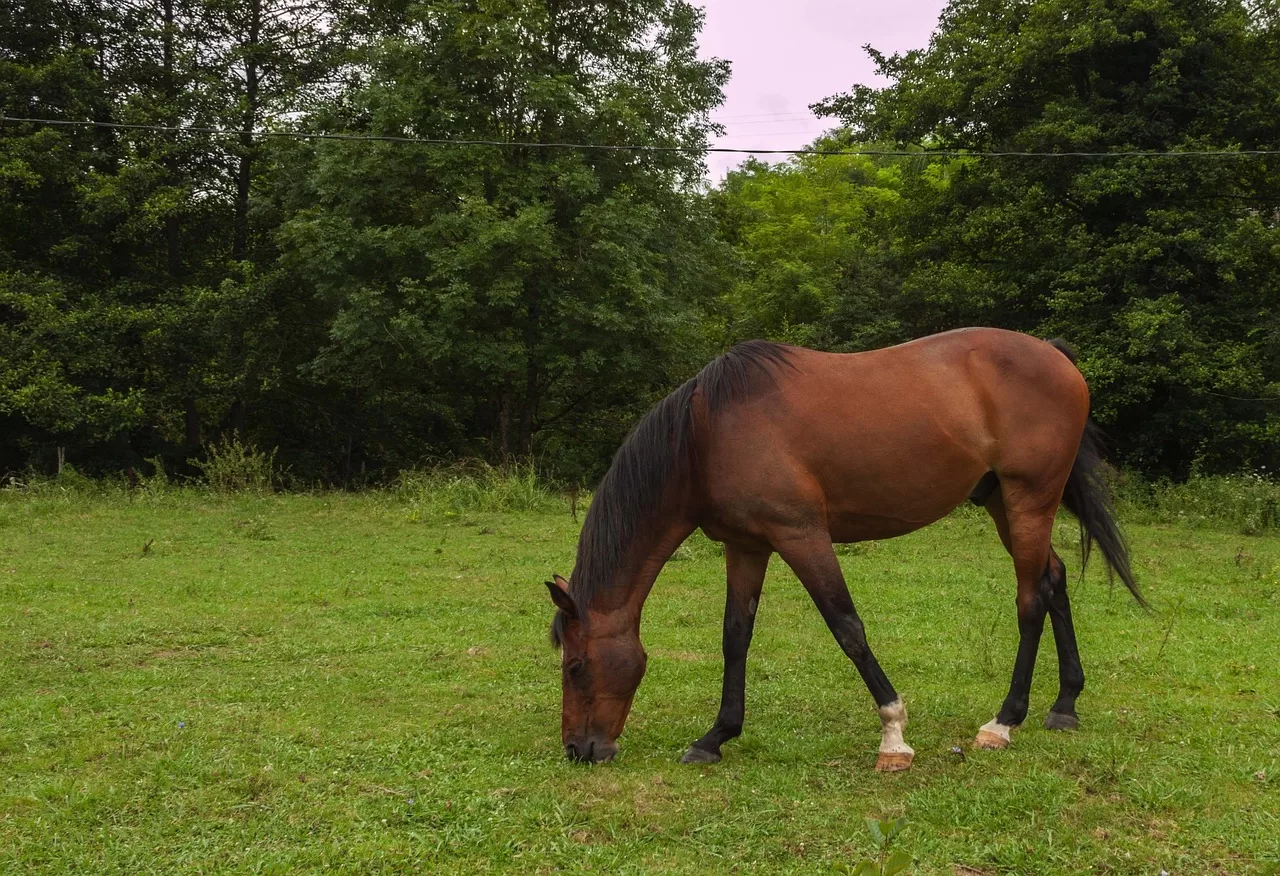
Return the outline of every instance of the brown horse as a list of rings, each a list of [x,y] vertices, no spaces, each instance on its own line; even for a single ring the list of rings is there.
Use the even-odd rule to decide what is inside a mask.
[[[1067,346],[997,329],[975,328],[945,333],[886,349],[854,354],[833,354],[757,341],[735,346],[662,401],[641,420],[613,459],[586,516],[571,579],[547,582],[557,611],[552,627],[552,642],[562,648],[562,742],[570,759],[599,762],[611,759],[647,662],[638,632],[642,607],[663,564],[696,527],[725,545],[728,587],[723,632],[724,673],[721,709],[713,727],[689,748],[683,762],[718,762],[722,743],[741,734],[744,712],[745,662],[768,560],[775,551],[792,568],[870,690],[883,725],[877,770],[907,769],[915,753],[903,739],[907,710],[872,653],[833,549],[833,543],[890,538],[917,530],[941,518],[967,499],[986,506],[1014,563],[1020,641],[1008,694],[997,716],[977,733],[976,746],[1002,749],[1027,715],[1029,690],[1045,615],[1050,617],[1059,658],[1060,690],[1045,723],[1050,730],[1076,728],[1075,702],[1084,684],[1067,594],[1065,566],[1051,548],[1051,532],[1060,502],[1080,520],[1086,561],[1092,541],[1141,603],[1122,536],[1113,518],[1086,385]]]

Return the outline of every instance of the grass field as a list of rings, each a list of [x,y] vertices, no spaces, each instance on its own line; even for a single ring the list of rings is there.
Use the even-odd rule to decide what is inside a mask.
[[[566,511],[444,514],[390,494],[221,498],[177,491],[134,498],[6,497],[0,506],[0,872],[398,872],[825,873],[871,855],[866,816],[906,816],[911,824],[899,841],[920,873],[1264,873],[1280,871],[1280,539],[1206,527],[1129,526],[1137,569],[1156,612],[1146,616],[1096,568],[1072,592],[1087,679],[1078,733],[1052,734],[1039,727],[1056,690],[1056,661],[1047,629],[1028,722],[1006,752],[970,751],[972,733],[995,713],[1007,687],[1016,641],[1011,568],[987,519],[965,512],[907,538],[846,549],[841,559],[879,659],[909,706],[916,766],[904,775],[872,772],[880,729],[869,696],[789,571],[772,564],[749,663],[747,729],[714,767],[679,766],[678,757],[710,724],[718,707],[723,565],[716,546],[696,538],[668,565],[650,600],[642,633],[651,659],[615,764],[589,768],[564,762],[559,742],[559,659],[545,641],[551,611],[542,580],[571,567],[577,528]],[[1079,569],[1074,523],[1062,519],[1056,536],[1075,583]]]

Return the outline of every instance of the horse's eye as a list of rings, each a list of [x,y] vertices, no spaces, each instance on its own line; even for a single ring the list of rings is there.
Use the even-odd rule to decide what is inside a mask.
[[[567,664],[566,668],[569,674],[573,676],[580,675],[584,668],[586,662],[582,659],[575,659]]]

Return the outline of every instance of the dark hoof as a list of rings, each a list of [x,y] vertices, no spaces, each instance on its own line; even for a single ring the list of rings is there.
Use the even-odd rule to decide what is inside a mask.
[[[718,752],[711,752],[692,745],[681,759],[681,764],[708,764],[720,762],[722,758]]]
[[[1047,714],[1045,721],[1045,727],[1049,730],[1074,730],[1078,729],[1079,721],[1077,716],[1073,714],[1062,713],[1051,711]]]

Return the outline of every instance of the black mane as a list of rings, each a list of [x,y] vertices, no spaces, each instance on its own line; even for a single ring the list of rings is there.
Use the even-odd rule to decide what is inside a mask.
[[[765,385],[771,385],[777,368],[791,365],[791,347],[755,339],[735,346],[705,366],[699,373],[661,401],[641,419],[619,449],[595,493],[583,525],[575,567],[570,582],[570,594],[583,612],[596,594],[609,587],[638,530],[659,512],[665,491],[687,478],[692,461],[693,424],[691,402],[696,391],[701,393],[710,415],[745,399]],[[565,618],[558,609],[551,630],[552,644],[560,646]]]

